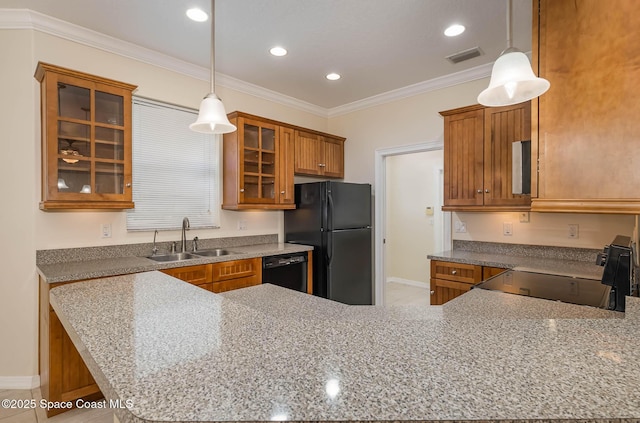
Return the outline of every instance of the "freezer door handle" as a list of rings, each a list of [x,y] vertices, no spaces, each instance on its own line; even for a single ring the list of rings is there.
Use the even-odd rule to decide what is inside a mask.
[[[332,242],[333,234],[329,233],[328,232],[327,239],[327,249],[326,247],[327,253],[326,255],[327,259],[327,266],[330,267],[332,259]]]
[[[329,230],[333,230],[333,211],[334,206],[333,201],[332,194],[330,190],[328,190],[327,197],[327,226]]]

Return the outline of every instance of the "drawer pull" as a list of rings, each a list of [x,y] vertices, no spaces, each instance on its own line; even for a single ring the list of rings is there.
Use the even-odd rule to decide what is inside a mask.
[[[433,291],[432,289],[430,292],[430,295],[434,295],[435,293],[434,289]]]
[[[452,275],[456,275],[457,274],[457,270],[452,270],[451,273]]]

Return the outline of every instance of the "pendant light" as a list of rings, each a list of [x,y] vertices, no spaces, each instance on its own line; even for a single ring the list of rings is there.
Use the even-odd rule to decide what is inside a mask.
[[[477,99],[480,104],[491,107],[506,106],[516,104],[536,98],[546,92],[550,86],[550,82],[543,78],[536,77],[526,55],[512,46],[512,0],[507,0],[507,47],[494,63],[489,86],[479,94]]]
[[[211,46],[210,69],[210,92],[204,98],[201,103],[197,120],[188,127],[196,132],[211,134],[222,134],[235,131],[237,128],[232,124],[228,120],[224,106],[221,100],[215,93],[215,0],[211,0]]]

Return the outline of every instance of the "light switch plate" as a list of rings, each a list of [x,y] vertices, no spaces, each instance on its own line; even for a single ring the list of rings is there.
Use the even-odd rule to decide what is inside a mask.
[[[573,239],[578,239],[579,237],[579,224],[569,224],[568,227],[568,238]]]
[[[111,224],[109,223],[103,223],[101,226],[101,238],[111,238],[112,232]]]
[[[512,236],[513,234],[513,224],[510,222],[504,222],[503,225],[503,235],[506,236]]]
[[[467,231],[466,226],[466,222],[460,221],[455,221],[454,225],[455,227],[455,232],[460,233],[466,233]]]

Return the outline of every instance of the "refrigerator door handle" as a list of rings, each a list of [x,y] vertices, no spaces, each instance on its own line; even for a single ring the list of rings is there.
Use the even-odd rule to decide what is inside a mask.
[[[332,259],[332,241],[333,235],[330,231],[327,235],[327,246],[326,251],[327,263],[327,267],[330,267]]]
[[[332,195],[330,190],[328,190],[327,197],[327,229],[331,231],[331,230],[335,229],[333,227],[333,215],[332,217],[334,207]]]

